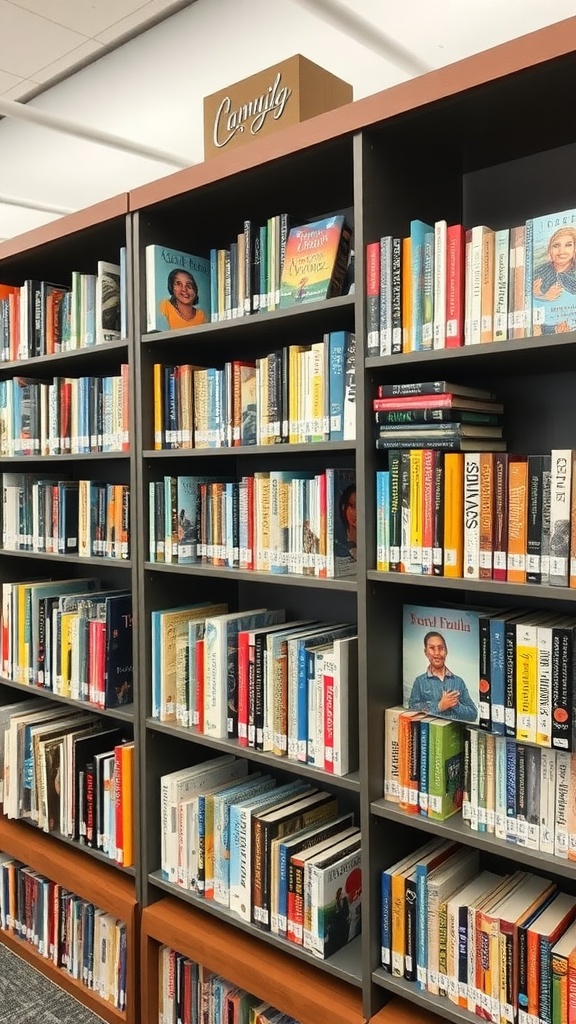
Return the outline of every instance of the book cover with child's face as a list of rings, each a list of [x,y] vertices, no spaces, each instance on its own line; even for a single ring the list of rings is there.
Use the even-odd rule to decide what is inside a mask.
[[[405,707],[446,718],[473,723],[479,720],[480,685],[479,672],[479,620],[482,612],[442,607],[405,605],[403,611],[403,703]]]

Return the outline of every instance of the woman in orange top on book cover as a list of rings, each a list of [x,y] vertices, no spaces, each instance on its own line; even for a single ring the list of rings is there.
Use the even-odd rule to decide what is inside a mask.
[[[174,329],[199,325],[206,322],[206,316],[201,309],[196,308],[198,301],[198,287],[194,277],[190,272],[179,269],[173,269],[168,276],[167,287],[170,295],[170,299],[163,299],[159,305],[159,311],[167,319],[170,329]]]

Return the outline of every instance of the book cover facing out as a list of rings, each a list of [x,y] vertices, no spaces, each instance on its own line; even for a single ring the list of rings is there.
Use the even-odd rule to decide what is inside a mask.
[[[482,612],[456,608],[405,605],[403,609],[403,703],[406,708],[455,721],[477,723],[479,719],[479,620]]]
[[[534,334],[562,333],[576,329],[576,208],[535,218],[532,222],[532,319]]]
[[[337,215],[292,228],[287,239],[281,282],[280,307],[284,308],[303,303],[319,301],[342,294],[345,283],[351,237],[351,230],[343,215]]]
[[[163,331],[194,327],[210,321],[210,264],[208,259],[185,252],[159,245],[148,245],[146,249],[146,291],[147,331]]]

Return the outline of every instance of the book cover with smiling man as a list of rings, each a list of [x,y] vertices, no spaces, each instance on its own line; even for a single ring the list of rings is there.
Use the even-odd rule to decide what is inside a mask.
[[[482,611],[441,607],[405,605],[403,611],[403,703],[406,708],[460,722],[477,723],[479,719],[479,621]]]

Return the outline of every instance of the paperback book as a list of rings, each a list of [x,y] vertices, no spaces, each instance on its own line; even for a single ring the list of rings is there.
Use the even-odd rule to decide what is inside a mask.
[[[532,321],[534,334],[562,333],[576,329],[576,209],[572,209],[532,219]]]

